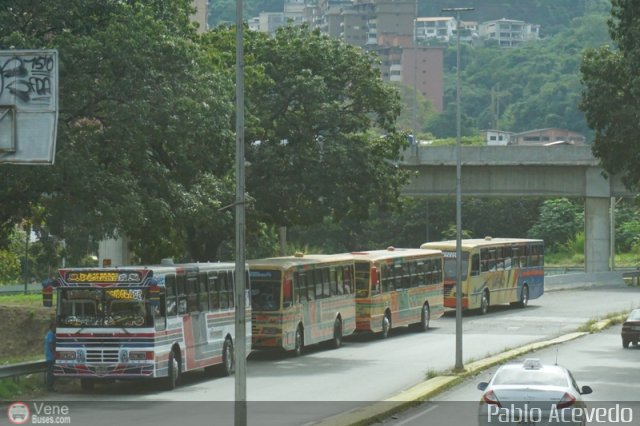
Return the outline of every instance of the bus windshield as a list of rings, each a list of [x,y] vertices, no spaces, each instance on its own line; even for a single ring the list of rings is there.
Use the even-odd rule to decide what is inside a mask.
[[[61,289],[59,295],[60,300],[59,307],[58,324],[62,326],[95,327],[149,327],[153,325],[153,311],[159,308],[159,304],[147,301],[147,290],[139,289],[98,289],[92,288],[90,289]]]
[[[444,280],[456,280],[456,252],[443,251],[444,259]],[[461,281],[465,281],[467,277],[469,254],[468,252],[462,252],[461,271]]]
[[[250,272],[251,276],[251,289],[252,299],[251,297],[252,309],[260,311],[276,311],[280,309],[281,277],[280,271],[255,271],[253,270]]]

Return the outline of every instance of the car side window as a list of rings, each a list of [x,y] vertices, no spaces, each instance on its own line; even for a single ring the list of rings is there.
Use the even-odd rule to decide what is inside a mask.
[[[579,393],[580,393],[580,389],[578,385],[571,372],[570,371],[568,372],[571,383],[571,384],[575,390]]]

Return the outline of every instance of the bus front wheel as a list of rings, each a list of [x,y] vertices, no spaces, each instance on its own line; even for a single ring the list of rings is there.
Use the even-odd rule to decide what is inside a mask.
[[[430,323],[430,309],[427,303],[425,303],[422,310],[421,317],[420,330],[422,331],[426,331],[429,329]]]
[[[381,337],[382,339],[386,339],[389,335],[389,334],[391,327],[391,321],[388,312],[385,314],[383,318],[382,325]]]
[[[168,366],[168,374],[165,380],[165,387],[167,390],[171,390],[175,389],[179,377],[180,371],[180,366],[178,360],[176,359],[174,351],[171,351],[169,355]]]
[[[484,291],[482,296],[480,309],[480,313],[481,315],[485,315],[488,311],[489,303],[489,297],[486,291]]]
[[[229,376],[233,374],[235,370],[235,366],[233,345],[230,339],[226,338],[223,347],[223,352],[222,373],[224,377]]]
[[[304,341],[303,333],[302,328],[301,326],[298,326],[296,330],[295,337],[295,346],[293,351],[293,355],[296,356],[301,356],[303,351]]]
[[[528,303],[529,299],[529,290],[527,285],[524,285],[522,289],[519,305],[521,307],[526,307]]]

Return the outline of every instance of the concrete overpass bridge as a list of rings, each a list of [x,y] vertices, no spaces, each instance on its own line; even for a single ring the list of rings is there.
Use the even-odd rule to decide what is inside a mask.
[[[553,146],[461,146],[461,187],[463,199],[467,197],[581,197],[585,199],[585,272],[603,272],[609,270],[613,239],[612,226],[614,220],[611,207],[617,197],[630,197],[638,194],[628,190],[617,176],[608,176],[601,167],[588,146],[557,145]],[[403,195],[418,197],[433,197],[456,196],[456,146],[414,146],[405,151],[401,167],[413,171],[411,181],[403,190]],[[464,226],[464,210],[462,214]]]

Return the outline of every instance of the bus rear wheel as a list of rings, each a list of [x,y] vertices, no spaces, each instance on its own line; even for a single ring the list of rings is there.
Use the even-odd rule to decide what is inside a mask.
[[[524,285],[522,289],[519,305],[519,306],[523,308],[527,306],[529,299],[529,290],[527,285]]]
[[[382,339],[386,339],[389,335],[391,327],[391,322],[388,311],[384,316],[382,322],[382,326],[381,337]]]
[[[292,351],[294,356],[301,356],[303,351],[304,343],[304,337],[302,329],[303,328],[299,325],[296,330],[295,337],[295,346],[293,351]]]
[[[168,374],[165,380],[165,390],[171,390],[175,389],[179,378],[180,372],[180,367],[179,362],[175,355],[174,351],[171,351],[169,355],[168,366]]]
[[[426,331],[429,329],[430,323],[430,310],[429,305],[425,302],[422,309],[420,327],[420,331]]]
[[[339,348],[342,344],[343,331],[342,328],[342,322],[340,318],[336,318],[334,325],[333,338],[331,342],[331,347],[335,349]]]
[[[482,296],[480,310],[480,314],[483,315],[487,314],[489,306],[489,297],[487,291],[484,291]]]
[[[232,375],[235,370],[235,365],[233,345],[231,339],[227,338],[224,343],[223,350],[222,375],[226,377]]]

